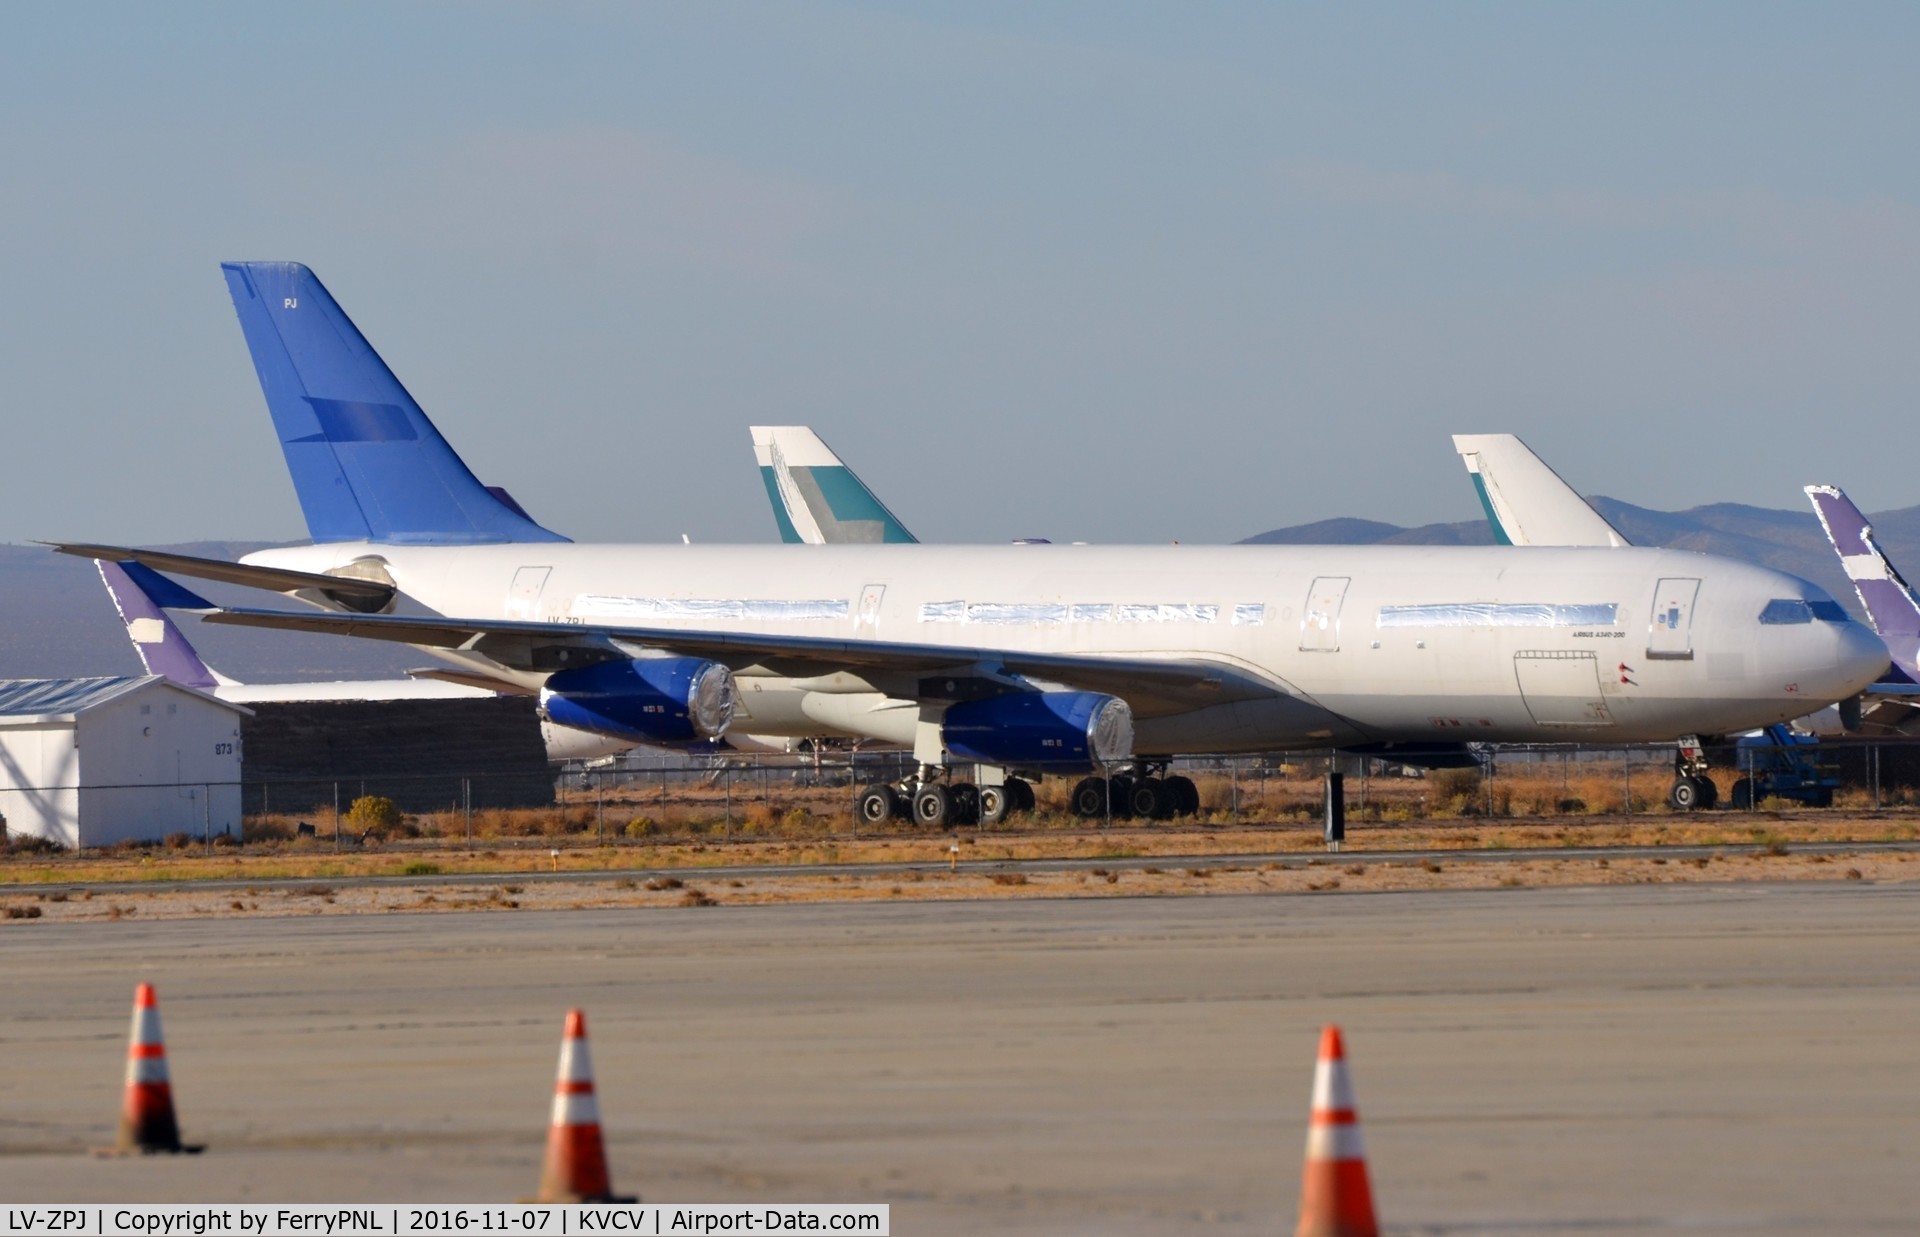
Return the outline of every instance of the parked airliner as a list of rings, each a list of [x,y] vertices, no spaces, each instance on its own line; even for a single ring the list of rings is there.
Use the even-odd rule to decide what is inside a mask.
[[[1152,546],[838,544],[818,546],[573,545],[477,481],[310,270],[295,263],[229,263],[224,270],[315,545],[252,553],[239,565],[115,550],[105,555],[290,592],[330,612],[222,611],[208,621],[396,640],[434,649],[455,662],[537,689],[552,720],[657,742],[711,738],[735,724],[759,733],[862,736],[911,744],[922,767],[904,796],[918,821],[943,824],[954,809],[953,767],[983,765],[982,816],[1006,769],[1124,771],[1124,796],[1156,815],[1173,794],[1160,777],[1173,754],[1446,742],[1641,741],[1751,729],[1856,693],[1888,666],[1880,640],[1844,616],[1790,626],[1760,621],[1769,604],[1829,602],[1816,586],[1769,569],[1693,553],[1639,548]],[[402,592],[443,616],[416,618],[387,613]],[[861,800],[884,816],[893,792],[879,786]],[[1106,796],[1107,784],[1091,776],[1074,793]]]

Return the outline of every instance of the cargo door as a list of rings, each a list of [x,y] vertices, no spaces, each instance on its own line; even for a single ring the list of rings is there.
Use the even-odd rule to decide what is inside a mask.
[[[1300,651],[1338,651],[1340,618],[1346,592],[1350,583],[1350,577],[1321,577],[1314,579],[1303,610]]]
[[[1517,652],[1514,661],[1518,689],[1535,723],[1545,727],[1601,727],[1615,724],[1602,696],[1597,659],[1594,653],[1557,650]]]
[[[536,619],[539,598],[550,573],[550,567],[538,566],[521,567],[514,576],[505,612],[509,619],[529,621]]]
[[[885,585],[869,584],[862,589],[856,616],[856,630],[864,632],[872,632],[877,630],[885,589]]]
[[[1690,659],[1694,656],[1691,644],[1691,626],[1695,602],[1700,583],[1699,578],[1664,578],[1658,581],[1653,601],[1647,657],[1654,659]]]

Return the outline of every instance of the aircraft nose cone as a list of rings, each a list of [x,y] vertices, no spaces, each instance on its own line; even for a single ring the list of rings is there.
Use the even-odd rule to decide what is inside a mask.
[[[1864,624],[1848,623],[1834,628],[1839,634],[1837,655],[1834,660],[1835,687],[1825,694],[1833,698],[1844,698],[1858,693],[1885,674],[1892,664],[1888,649],[1879,636]]]

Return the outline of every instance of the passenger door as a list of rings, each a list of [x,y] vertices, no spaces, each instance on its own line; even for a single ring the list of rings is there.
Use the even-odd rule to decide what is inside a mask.
[[[514,620],[532,621],[536,619],[539,598],[550,572],[550,567],[521,567],[515,574],[506,607],[507,617]]]
[[[1341,610],[1351,577],[1321,577],[1314,579],[1303,610],[1300,651],[1337,651],[1339,647]]]
[[[1651,659],[1690,659],[1694,656],[1691,644],[1691,623],[1700,580],[1696,578],[1664,578],[1658,581],[1653,601],[1647,656]]]

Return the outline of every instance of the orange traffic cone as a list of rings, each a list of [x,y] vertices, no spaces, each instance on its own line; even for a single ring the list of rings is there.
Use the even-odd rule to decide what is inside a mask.
[[[116,1154],[199,1153],[205,1146],[182,1144],[173,1105],[162,1028],[154,988],[143,982],[137,987],[132,1019],[124,1098]]]
[[[1365,1160],[1365,1151],[1339,1027],[1328,1024],[1323,1030],[1313,1092],[1311,1120],[1306,1149],[1300,1221],[1295,1237],[1377,1237],[1378,1231]]]
[[[603,1142],[583,1012],[575,1008],[567,1016],[554,1099],[550,1131],[539,1194],[534,1202],[636,1202],[638,1197],[613,1195]]]

